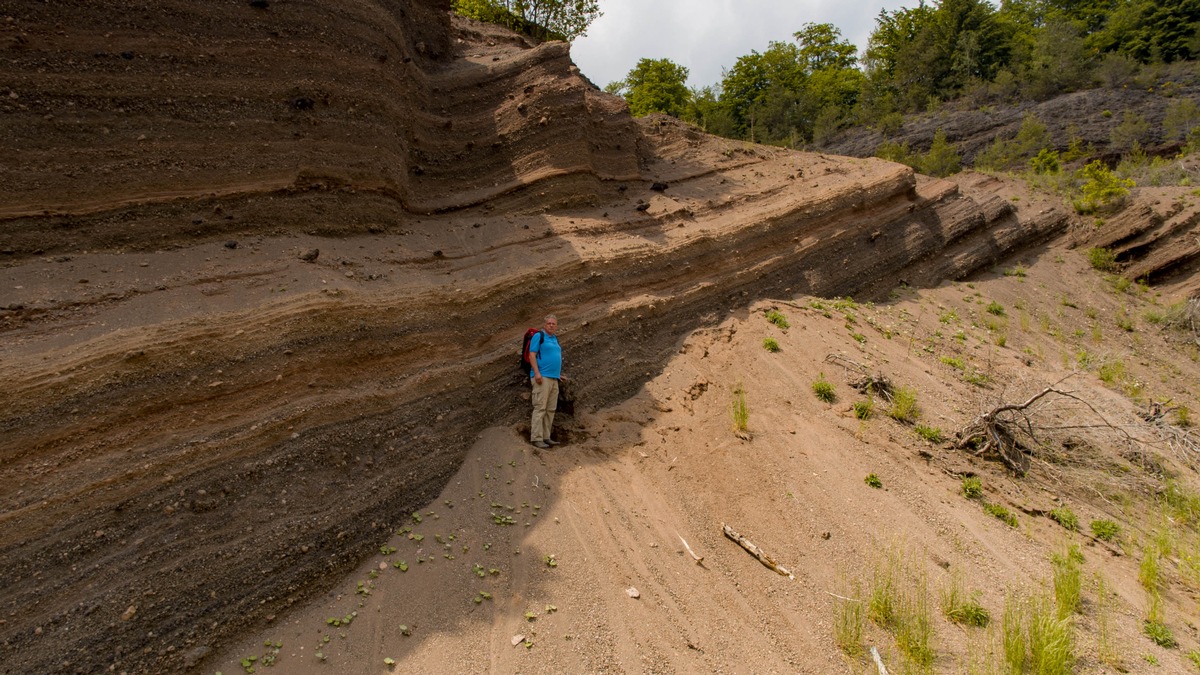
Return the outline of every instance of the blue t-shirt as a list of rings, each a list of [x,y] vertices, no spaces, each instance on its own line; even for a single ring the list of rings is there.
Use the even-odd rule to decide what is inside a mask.
[[[551,336],[540,331],[531,338],[529,349],[531,354],[536,353],[538,369],[543,377],[559,379],[561,370],[562,353],[556,336]],[[532,370],[529,376],[534,377]]]

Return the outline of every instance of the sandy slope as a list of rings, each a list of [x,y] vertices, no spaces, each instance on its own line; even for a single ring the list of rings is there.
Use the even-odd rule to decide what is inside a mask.
[[[838,354],[918,389],[926,424],[954,430],[991,401],[1019,399],[1073,371],[1062,364],[1080,346],[1123,356],[1156,397],[1195,402],[1195,364],[1196,348],[1167,342],[1145,323],[1129,338],[1111,324],[1111,313],[1151,303],[1110,292],[1077,252],[1053,247],[1027,259],[1026,277],[983,274],[970,284],[955,284],[848,311],[857,321],[848,328],[843,309],[826,317],[803,298],[762,303],[681,341],[677,355],[637,395],[620,405],[588,411],[564,422],[569,444],[539,453],[522,440],[519,428],[499,427],[484,431],[445,490],[408,526],[425,540],[392,537],[395,553],[374,556],[323,597],[279,617],[276,624],[245,639],[218,661],[226,672],[237,670],[236,659],[263,654],[263,640],[281,641],[278,663],[290,672],[382,672],[384,658],[396,658],[401,672],[867,672],[863,661],[845,659],[831,636],[837,600],[858,579],[867,582],[884,552],[898,549],[927,578],[936,626],[936,672],[965,672],[972,661],[1002,663],[988,652],[986,630],[956,627],[939,615],[937,593],[956,574],[998,618],[1007,592],[1032,593],[1049,583],[1049,555],[1067,540],[1081,544],[1085,555],[1085,603],[1076,623],[1080,672],[1109,672],[1096,658],[1097,610],[1092,574],[1102,575],[1116,592],[1111,620],[1124,667],[1136,672],[1187,672],[1182,654],[1196,645],[1194,590],[1170,571],[1168,621],[1183,645],[1178,651],[1155,647],[1139,631],[1146,597],[1136,581],[1138,553],[1065,531],[1044,516],[1055,505],[1069,504],[1084,522],[1107,516],[1129,525],[1131,542],[1146,534],[1139,514],[1157,479],[1105,448],[1090,456],[1062,456],[1017,479],[997,464],[918,439],[911,429],[881,415],[862,423],[848,409],[857,396],[846,384],[848,372],[825,357]],[[1133,403],[1086,371],[1073,374],[1068,385],[1108,420],[1144,437],[1148,432]],[[1019,528],[1010,528],[958,493],[962,474],[981,475],[989,498],[1018,513]],[[797,575],[793,582],[763,567],[721,534],[721,523],[732,525]],[[731,388],[739,381],[747,389],[752,440],[738,439],[730,429]],[[957,354],[992,377],[986,389],[969,385],[937,357]],[[815,399],[809,387],[822,371],[836,385],[840,400],[830,406]],[[885,631],[869,626],[865,638],[899,668],[895,643]],[[1076,326],[1086,326],[1088,307],[1104,319],[1101,345],[1073,335]],[[1004,327],[989,332],[982,303],[995,300],[1009,309]],[[787,332],[767,323],[760,311],[770,306],[785,312],[793,324]],[[1078,405],[1064,405],[1058,415],[1081,422],[1094,414]],[[1173,363],[1184,370],[1184,378],[1150,379]],[[760,346],[764,336],[775,336],[783,350],[773,355]],[[351,626],[332,628],[326,619],[355,613]],[[1111,437],[1108,429],[1080,431],[1096,442]],[[882,491],[863,484],[868,472],[883,479]],[[705,560],[698,566],[683,548],[681,537]],[[1059,337],[1050,335],[1036,323],[1044,313]],[[494,516],[512,516],[513,526],[495,525]],[[1154,655],[1162,665],[1152,668],[1141,655]],[[1126,494],[1127,507],[1113,507],[1118,494]],[[960,319],[938,321],[951,308]],[[1060,304],[1065,292],[1077,307]],[[492,597],[475,604],[480,590]],[[354,592],[361,581],[370,595]]]

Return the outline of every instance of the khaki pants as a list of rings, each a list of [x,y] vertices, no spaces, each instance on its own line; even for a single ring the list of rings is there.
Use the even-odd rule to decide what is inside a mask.
[[[559,379],[543,377],[540,385],[531,377],[532,391],[532,402],[533,406],[531,424],[530,441],[536,443],[550,439],[553,420],[556,409],[559,389]]]

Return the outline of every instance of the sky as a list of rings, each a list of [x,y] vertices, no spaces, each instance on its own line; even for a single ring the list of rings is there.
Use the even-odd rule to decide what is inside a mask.
[[[723,68],[730,68],[739,57],[754,51],[763,52],[771,41],[788,41],[806,23],[830,23],[839,28],[844,38],[864,49],[880,10],[916,6],[918,0],[598,0],[604,15],[591,24],[585,37],[576,39],[572,46],[573,59],[587,77],[600,87],[625,77],[641,58],[668,58],[690,70],[688,86],[698,87],[719,83]]]

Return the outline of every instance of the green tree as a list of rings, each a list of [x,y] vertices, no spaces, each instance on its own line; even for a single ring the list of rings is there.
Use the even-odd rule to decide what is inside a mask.
[[[629,104],[631,113],[635,116],[642,116],[655,112],[662,112],[678,118],[685,116],[692,92],[685,86],[689,72],[687,68],[677,64],[668,59],[654,59],[642,58],[623,81],[608,85],[617,90],[609,92],[622,94]]]
[[[1113,129],[1110,135],[1110,141],[1115,151],[1126,151],[1143,144],[1147,141],[1150,131],[1150,125],[1142,115],[1131,110],[1127,110],[1123,113],[1121,122]]]
[[[840,30],[830,23],[807,23],[793,35],[799,46],[800,62],[805,71],[809,73],[828,68],[841,69],[855,68],[857,61],[857,49],[852,43],[843,39]]]
[[[570,41],[585,35],[589,25],[602,15],[597,0],[453,0],[452,7],[458,13],[470,18],[506,26],[541,39],[554,39]]]
[[[944,177],[961,171],[961,159],[954,145],[948,140],[944,131],[939,128],[936,132],[930,150],[918,161],[918,167],[921,172],[930,175]]]
[[[1167,107],[1163,124],[1164,131],[1166,138],[1173,139],[1188,138],[1200,124],[1200,108],[1192,98],[1180,98],[1172,101]]]
[[[733,67],[725,73],[722,81],[720,101],[728,108],[738,133],[755,141],[762,137],[760,126],[767,123],[776,127],[786,126],[798,101],[797,95],[806,77],[799,48],[791,43],[771,42],[766,51],[760,54],[756,51],[738,58]]]

